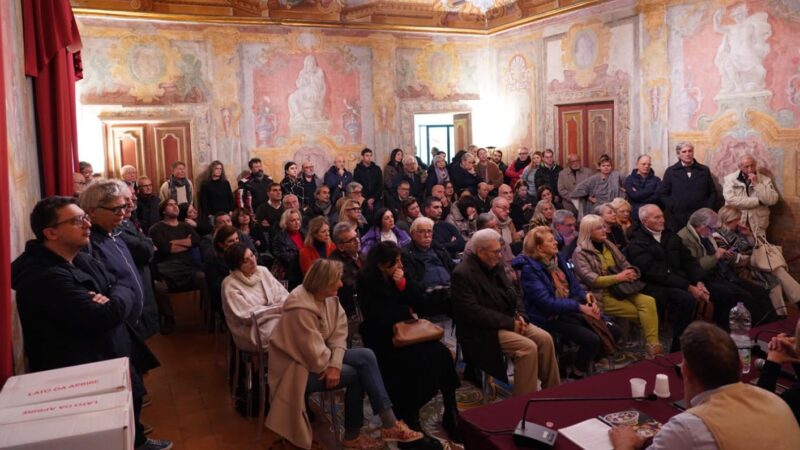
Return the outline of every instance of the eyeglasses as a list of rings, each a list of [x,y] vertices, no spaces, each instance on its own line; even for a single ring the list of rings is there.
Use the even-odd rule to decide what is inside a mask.
[[[117,206],[112,208],[112,207],[99,206],[98,208],[101,209],[111,212],[111,213],[116,215],[123,214],[125,210],[125,209],[129,208],[129,204],[125,204],[123,205]]]
[[[87,214],[82,214],[84,215],[76,216],[56,223],[51,227],[57,227],[63,224],[69,223],[70,225],[77,226],[82,226],[84,222],[91,224],[90,216]]]
[[[348,240],[341,242],[343,244],[351,244],[356,243],[360,241],[360,238],[357,236],[354,237]]]
[[[351,212],[360,211],[360,208],[358,207],[351,207],[346,209],[347,212]]]
[[[417,233],[424,235],[432,235],[433,231],[432,229],[427,229],[421,230],[423,229],[418,229],[414,232]]]
[[[139,187],[142,188],[151,188],[154,186],[151,184],[140,184]]]

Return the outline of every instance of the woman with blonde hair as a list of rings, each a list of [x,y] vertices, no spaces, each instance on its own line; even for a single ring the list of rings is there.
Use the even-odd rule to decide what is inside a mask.
[[[286,280],[290,290],[302,282],[302,274],[299,263],[299,254],[300,250],[304,245],[304,238],[301,229],[301,215],[298,209],[287,209],[282,214],[279,224],[280,230],[275,235],[273,239],[273,252],[276,262],[275,273],[277,278]]]
[[[568,264],[558,256],[558,245],[551,229],[545,226],[537,226],[530,230],[523,241],[523,253],[514,258],[511,266],[520,273],[520,285],[527,319],[533,324],[551,333],[556,332],[578,345],[575,367],[571,369],[571,378],[582,378],[588,374],[591,362],[597,358],[603,348],[613,351],[613,340],[608,332],[602,333],[605,339],[601,340],[601,335],[596,332],[589,321],[602,321],[601,312],[593,294],[586,292]]]
[[[590,288],[595,297],[599,300],[603,311],[608,315],[631,320],[641,325],[647,345],[647,357],[651,359],[664,353],[659,340],[657,306],[653,297],[638,292],[621,296],[619,288],[616,295],[611,293],[611,288],[618,284],[638,281],[640,276],[639,270],[630,264],[621,252],[607,237],[606,225],[601,217],[591,214],[585,216],[581,220],[577,246],[572,259],[575,266],[575,271],[583,284]],[[629,292],[638,291],[635,287]],[[639,287],[645,288],[642,282]]]
[[[555,211],[555,208],[552,202],[548,200],[541,200],[537,202],[531,221],[531,227],[541,226],[552,227],[553,219]]]
[[[322,216],[318,216],[310,220],[304,241],[304,245],[299,252],[299,262],[301,271],[303,274],[307,273],[314,261],[321,258],[327,258],[336,248],[330,238],[330,227],[327,219]]]
[[[627,235],[628,230],[632,227],[633,223],[632,216],[632,206],[628,201],[621,197],[617,197],[608,204],[612,207],[616,214],[616,222],[621,228],[624,234]]]
[[[355,228],[361,237],[366,231],[367,224],[362,214],[361,205],[358,201],[352,199],[348,199],[343,201],[340,208],[338,217],[340,222],[344,222],[349,224]]]
[[[342,444],[346,449],[383,449],[386,441],[407,442],[419,440],[423,435],[408,428],[403,422],[396,419],[391,402],[384,386],[375,355],[372,350],[364,348],[346,349],[347,319],[336,295],[342,284],[343,267],[341,262],[319,258],[311,267],[300,285],[290,293],[283,305],[283,313],[272,334],[269,351],[270,412],[265,422],[266,427],[295,446],[305,449],[312,448],[312,430],[307,413],[304,398],[307,393],[345,388],[345,432]],[[381,440],[377,440],[362,432],[363,422],[363,393],[368,395],[373,411],[379,415],[382,423]]]
[[[735,252],[733,259],[729,260],[734,272],[741,278],[768,290],[772,306],[780,316],[787,316],[786,299],[795,304],[800,300],[800,285],[788,272],[784,266],[776,267],[771,271],[762,271],[752,265],[751,260],[755,243],[755,239],[752,232],[742,222],[742,213],[738,208],[726,205],[719,210],[718,217],[720,225],[712,235],[718,247]]]

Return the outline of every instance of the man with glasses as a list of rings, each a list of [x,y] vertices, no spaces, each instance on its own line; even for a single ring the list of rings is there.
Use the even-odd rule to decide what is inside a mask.
[[[569,154],[567,157],[567,168],[560,171],[558,175],[557,188],[553,193],[557,192],[560,197],[565,200],[562,203],[563,208],[568,210],[577,216],[578,210],[576,205],[577,201],[570,200],[572,193],[577,185],[594,174],[594,170],[581,166],[580,157],[576,154]],[[534,187],[529,186],[529,192],[535,192]]]
[[[12,264],[12,287],[16,292],[16,297],[30,371],[35,372],[124,357],[131,357],[134,339],[124,322],[136,308],[136,295],[130,287],[116,281],[114,276],[105,269],[104,265],[89,254],[80,251],[90,243],[91,225],[89,217],[76,203],[76,199],[64,197],[48,197],[38,202],[31,213],[30,222],[35,239],[27,243],[25,251]],[[131,364],[131,375],[135,421],[135,445],[137,450],[172,449],[172,442],[147,439],[139,419],[144,388],[138,371]],[[118,206],[106,206],[114,210]]]
[[[153,182],[148,176],[141,176],[138,180],[136,217],[144,233],[148,233],[151,226],[160,221],[160,216],[158,210],[158,206],[160,202],[158,196],[154,194],[154,187]]]
[[[439,313],[450,313],[449,287],[451,280],[451,274],[455,266],[451,257],[445,248],[433,240],[433,232],[434,222],[428,217],[419,217],[412,222],[410,229],[411,241],[404,247],[405,251],[402,256],[403,265],[407,275],[425,289],[425,303],[431,306],[431,310],[422,313],[432,314]]]
[[[504,197],[497,197],[491,201],[491,209],[490,213],[497,219],[497,226],[503,238],[503,240],[513,246],[517,242],[521,241],[524,234],[524,230],[517,231],[510,217],[510,204]]]
[[[576,247],[577,241],[576,226],[577,222],[574,214],[570,210],[561,209],[554,212],[553,221],[554,236],[557,242],[559,251],[559,257],[566,261],[570,261]]]
[[[302,163],[302,172],[299,178],[299,184],[303,190],[302,198],[300,199],[304,209],[314,202],[314,195],[318,187],[323,184],[322,180],[315,174],[315,168],[314,163],[309,160],[307,160]]]
[[[343,263],[342,286],[338,291],[339,300],[342,306],[349,317],[354,315],[356,311],[356,301],[355,297],[356,289],[356,278],[362,267],[362,263],[359,257],[359,253],[361,248],[358,233],[355,227],[349,223],[345,222],[335,224],[331,237],[337,249],[330,254],[329,259],[337,260]]]
[[[527,322],[520,296],[516,293],[503,268],[501,236],[493,229],[484,229],[476,232],[471,239],[475,253],[465,257],[453,272],[451,279],[451,295],[453,303],[453,312],[458,339],[462,347],[465,362],[481,369],[498,379],[507,382],[506,366],[502,356],[505,355],[513,360],[515,369],[514,396],[529,394],[537,390],[537,378],[541,380],[542,388],[548,388],[560,383],[558,367],[552,338],[549,333]]]

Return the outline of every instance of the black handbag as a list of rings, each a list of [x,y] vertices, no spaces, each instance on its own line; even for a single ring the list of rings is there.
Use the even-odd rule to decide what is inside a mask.
[[[646,287],[646,283],[639,279],[632,281],[626,281],[615,284],[608,288],[610,294],[617,299],[623,299],[628,298],[641,292]],[[618,266],[614,266],[608,270],[610,274],[616,274],[622,271]],[[639,270],[634,266],[629,266],[632,268],[638,273],[640,274]]]

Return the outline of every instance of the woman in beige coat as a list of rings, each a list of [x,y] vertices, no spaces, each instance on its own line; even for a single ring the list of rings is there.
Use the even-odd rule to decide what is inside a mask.
[[[403,422],[396,419],[373,352],[367,348],[346,349],[347,325],[346,316],[336,296],[341,285],[342,265],[339,261],[320,259],[313,263],[300,286],[294,289],[285,302],[283,314],[272,335],[269,353],[270,410],[265,426],[297,447],[307,449],[312,447],[312,432],[305,406],[304,397],[306,393],[345,388],[345,431],[343,447],[347,449],[376,449],[385,447],[384,441],[409,442],[421,439],[423,435],[408,428]],[[382,422],[381,441],[360,432],[363,425],[363,393],[368,395],[373,411],[378,413]]]

